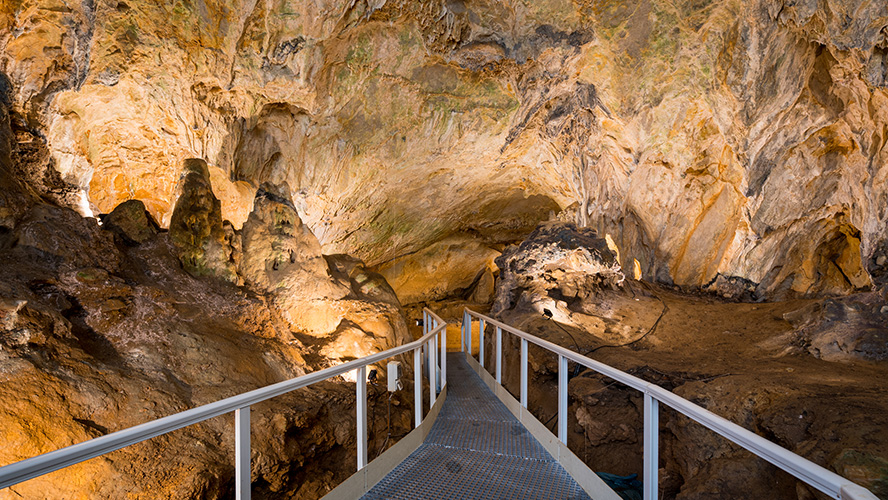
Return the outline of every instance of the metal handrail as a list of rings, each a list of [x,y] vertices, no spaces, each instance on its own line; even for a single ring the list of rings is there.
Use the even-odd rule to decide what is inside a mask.
[[[659,386],[525,332],[477,312],[465,308],[462,335],[462,349],[470,354],[473,338],[472,317],[479,319],[480,365],[484,368],[484,336],[485,324],[496,326],[496,382],[502,384],[502,330],[521,338],[520,404],[527,409],[528,357],[527,348],[529,342],[559,355],[558,439],[567,445],[567,361],[573,361],[643,393],[644,397],[644,457],[643,484],[645,500],[657,500],[658,446],[658,403],[662,403],[760,457],[833,498],[840,500],[879,500],[872,492],[770,441]]]
[[[240,500],[250,500],[250,465],[249,410],[252,405],[351,371],[356,371],[358,471],[367,466],[366,366],[414,350],[415,426],[421,425],[423,412],[421,388],[420,350],[427,346],[429,353],[429,376],[433,405],[439,370],[442,389],[446,384],[446,323],[426,307],[423,311],[424,319],[424,336],[407,344],[305,375],[257,389],[106,435],[0,467],[0,490],[22,482],[111,452],[230,412],[235,412],[236,497]],[[441,361],[440,370],[435,360],[440,339]]]

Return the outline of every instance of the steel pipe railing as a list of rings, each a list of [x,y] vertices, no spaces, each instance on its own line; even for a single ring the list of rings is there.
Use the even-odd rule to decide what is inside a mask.
[[[644,444],[643,499],[648,500],[658,500],[658,473],[659,403],[667,406],[753,453],[836,500],[879,500],[872,492],[831,471],[824,468],[665,389],[624,372],[517,329],[480,313],[465,308],[463,319],[463,345],[468,346],[467,355],[472,357],[473,325],[474,319],[479,320],[481,345],[479,364],[484,369],[484,328],[487,323],[496,327],[498,338],[502,330],[521,338],[521,355],[520,404],[527,409],[528,359],[528,342],[558,355],[558,439],[563,443],[567,444],[567,364],[570,360],[643,393],[644,397]],[[501,359],[499,348],[501,341],[497,338],[497,383],[501,380],[499,375]]]
[[[0,467],[0,489],[5,488],[164,434],[231,412],[235,413],[235,474],[236,496],[237,500],[249,500],[251,479],[250,448],[250,406],[266,400],[353,371],[356,375],[357,466],[359,471],[367,466],[367,392],[366,366],[410,351],[414,352],[415,404],[415,426],[419,426],[423,419],[421,384],[422,371],[420,350],[425,346],[429,347],[429,377],[433,405],[436,391],[446,387],[446,323],[426,307],[423,312],[424,322],[424,335],[413,342],[339,365],[264,387],[122,430],[70,446]],[[441,340],[442,366],[439,370],[433,356]]]

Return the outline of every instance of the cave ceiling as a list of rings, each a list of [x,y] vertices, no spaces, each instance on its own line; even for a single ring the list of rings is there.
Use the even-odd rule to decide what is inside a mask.
[[[0,3],[0,70],[14,106],[18,144],[34,144],[21,159],[21,175],[36,178],[45,194],[86,214],[107,213],[127,199],[140,199],[163,227],[169,224],[185,159],[205,158],[224,216],[239,229],[251,211],[255,192],[263,182],[288,187],[300,215],[328,253],[350,253],[376,265],[462,232],[494,246],[513,241],[558,211],[611,236],[625,268],[636,264],[645,278],[701,287],[718,279],[738,280],[771,295],[844,293],[888,282],[888,5],[884,1],[594,0],[421,1],[397,0],[94,0],[13,0]]]

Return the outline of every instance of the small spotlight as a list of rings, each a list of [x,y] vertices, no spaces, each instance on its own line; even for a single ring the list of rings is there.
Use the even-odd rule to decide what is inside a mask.
[[[416,319],[415,322],[416,326],[424,326],[424,322],[423,319]]]
[[[375,369],[371,369],[368,376],[368,382],[374,385],[377,383],[377,370]]]
[[[551,319],[553,318],[553,314],[549,309],[545,309],[544,307],[543,311],[544,315],[547,319]]]

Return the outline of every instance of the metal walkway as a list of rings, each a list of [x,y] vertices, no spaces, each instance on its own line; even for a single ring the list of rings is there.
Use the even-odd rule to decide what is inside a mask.
[[[479,500],[556,499],[585,500],[590,498],[563,468],[504,406],[469,366],[461,352],[448,354],[448,391],[447,398],[428,436],[422,445],[365,495],[363,499],[475,499]]]

